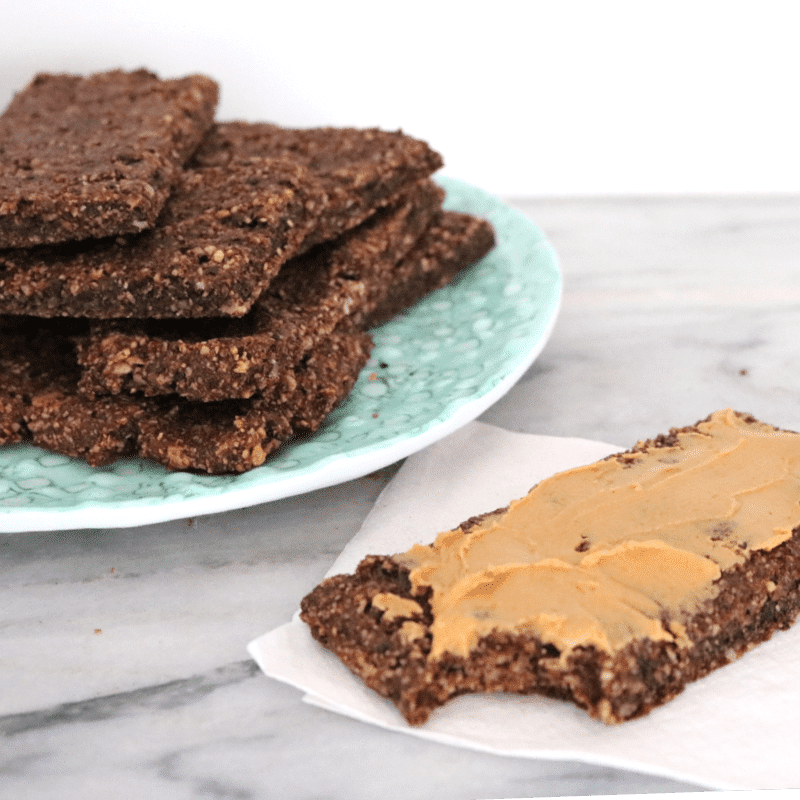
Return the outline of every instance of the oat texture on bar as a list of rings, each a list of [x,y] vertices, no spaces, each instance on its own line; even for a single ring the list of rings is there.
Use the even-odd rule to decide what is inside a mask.
[[[211,125],[219,94],[215,81],[199,75],[164,81],[145,69],[129,72],[117,70],[84,77],[64,74],[40,74],[16,95],[0,118],[0,249],[140,232],[153,226],[181,169]]]

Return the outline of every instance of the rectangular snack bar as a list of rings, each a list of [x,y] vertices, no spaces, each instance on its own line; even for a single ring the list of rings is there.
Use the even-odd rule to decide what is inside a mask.
[[[188,317],[244,314],[287,259],[297,252],[317,212],[308,212],[308,206],[319,209],[321,194],[304,168],[283,160],[252,160],[218,168],[184,171],[156,227],[136,236],[110,238],[72,244],[0,251],[0,313],[53,317],[87,317],[104,319],[122,317]]]
[[[324,165],[286,148],[272,147],[279,157],[260,157],[243,147],[241,157],[225,148],[223,157],[214,160],[212,143],[204,144],[204,158],[182,174],[156,228],[137,237],[120,237],[76,245],[0,251],[0,313],[42,316],[79,316],[105,319],[241,316],[247,312],[287,259],[358,224],[404,190],[408,191],[442,162],[423,142],[388,133],[388,144],[374,132],[349,130],[346,135],[329,139],[351,143],[342,153],[330,149]],[[356,150],[363,160],[354,164],[348,161],[349,150]],[[388,156],[380,149],[386,143]]]
[[[0,118],[0,248],[21,247],[138,232],[152,227],[182,167],[212,124],[219,91],[213,80],[197,75],[166,81],[145,70],[126,72],[117,70],[88,76],[41,74],[15,96]]]
[[[727,409],[696,424],[638,444],[631,450],[545,480],[507,507],[475,518],[399,555],[366,557],[354,574],[329,577],[301,602],[301,615],[316,638],[374,690],[392,701],[411,724],[420,724],[451,697],[468,692],[535,693],[571,701],[605,723],[619,723],[645,714],[679,694],[685,685],[734,660],[779,629],[789,628],[800,610],[800,436]]]
[[[344,324],[308,353],[296,367],[290,380],[278,387],[269,396],[258,396],[246,400],[209,403],[174,402],[167,414],[150,416],[139,424],[138,453],[170,468],[198,470],[215,474],[247,471],[260,465],[292,435],[315,432],[327,417],[349,394],[369,357],[372,341],[368,334]]]
[[[52,451],[86,460],[92,467],[108,464],[123,456],[140,455],[174,469],[184,469],[218,474],[242,472],[261,465],[267,456],[294,434],[316,430],[328,414],[347,396],[369,356],[371,341],[369,335],[345,325],[336,330],[295,366],[290,378],[269,394],[246,399],[199,404],[173,397],[132,399],[124,396],[88,398],[77,393],[77,366],[69,339],[52,329],[45,337],[49,348],[43,352],[44,333],[33,329],[18,337],[18,346],[13,347],[7,335],[0,338],[0,349],[7,354],[0,365],[15,368],[7,385],[12,402],[0,417],[0,430],[10,429],[14,435],[6,441],[29,440]],[[0,412],[5,408],[0,397]]]
[[[202,334],[186,325],[132,325],[96,326],[78,340],[78,359],[83,369],[79,390],[87,394],[142,392],[147,395],[176,393],[188,398],[206,401],[251,395],[277,385],[298,360],[347,316],[361,328],[384,322],[443,285],[490,250],[494,242],[492,227],[482,220],[454,212],[441,212],[409,253],[390,269],[396,251],[386,259],[386,265],[370,260],[379,254],[361,249],[370,259],[361,263],[347,241],[291,262],[247,317],[227,323],[221,320],[203,326]],[[359,229],[358,243],[363,246],[373,238]]]
[[[333,238],[343,231],[358,225],[377,209],[391,201],[414,184],[428,177],[443,165],[442,157],[424,142],[401,133],[374,129],[332,128],[290,129],[267,123],[228,122],[215,125],[206,136],[191,163],[197,166],[225,166],[241,158],[263,157],[287,159],[303,166],[316,177],[325,192],[327,212],[306,240],[305,248]]]
[[[365,304],[368,286],[376,285],[388,291],[391,269],[406,254],[431,221],[444,199],[442,190],[428,180],[415,191],[329,244],[322,245],[288,263],[247,316],[236,320],[177,321],[116,323],[93,326],[88,336],[78,341],[78,358],[84,371],[80,386],[82,393],[93,394],[142,392],[149,395],[176,393],[191,399],[206,401],[250,396],[273,387],[316,342],[330,334],[340,321]]]

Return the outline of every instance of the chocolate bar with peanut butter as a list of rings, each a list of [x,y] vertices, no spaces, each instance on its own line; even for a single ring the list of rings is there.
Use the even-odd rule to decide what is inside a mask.
[[[145,70],[126,72],[116,70],[86,77],[62,74],[38,74],[12,101],[0,117],[0,248],[19,247],[140,232],[153,226],[184,164],[212,124],[218,97],[217,83],[200,75],[166,81]]]
[[[727,408],[692,426],[636,444],[633,449],[547,479],[507,507],[470,519],[427,545],[417,545],[400,554],[366,557],[354,574],[329,577],[301,602],[302,614],[314,637],[375,691],[393,702],[411,725],[424,723],[435,710],[456,695],[472,692],[538,694],[573,702],[604,723],[613,724],[640,717],[679,694],[687,684],[732,661],[794,621],[800,609],[800,437]]]

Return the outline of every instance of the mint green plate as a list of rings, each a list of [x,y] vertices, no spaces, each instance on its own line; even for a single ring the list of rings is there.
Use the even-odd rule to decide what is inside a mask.
[[[239,508],[286,497],[357,478],[416,452],[473,420],[508,391],[541,352],[553,326],[560,304],[561,280],[556,254],[539,229],[520,213],[481,190],[454,179],[439,179],[447,192],[446,207],[487,218],[496,230],[497,246],[449,286],[427,297],[410,311],[373,330],[375,348],[352,393],[315,434],[286,444],[276,455],[256,470],[237,476],[207,476],[171,471],[142,459],[123,459],[106,468],[90,468],[83,462],[23,444],[0,447],[0,532],[134,526]]]

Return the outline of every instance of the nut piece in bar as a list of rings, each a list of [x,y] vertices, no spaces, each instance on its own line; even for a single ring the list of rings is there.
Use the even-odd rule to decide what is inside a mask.
[[[290,261],[245,318],[234,320],[175,321],[151,322],[136,321],[94,325],[88,336],[78,340],[78,359],[84,370],[79,389],[86,394],[143,392],[148,395],[177,393],[187,398],[205,401],[244,397],[271,389],[317,341],[331,333],[343,318],[376,303],[373,295],[391,291],[394,267],[412,247],[441,206],[443,190],[427,180],[409,196],[371,216],[366,222],[335,240]]]
[[[119,70],[84,77],[64,74],[40,74],[13,99],[0,118],[0,249],[140,232],[152,227],[170,192],[180,170],[212,124],[218,97],[217,83],[200,75],[166,81],[143,69],[128,73]]]
[[[631,450],[547,479],[507,507],[475,518],[399,555],[366,557],[354,574],[329,577],[301,602],[302,615],[316,639],[333,652],[372,689],[394,702],[410,724],[420,724],[450,698],[467,692],[536,693],[573,702],[609,725],[639,717],[675,697],[687,684],[728,663],[795,621],[800,605],[800,436],[726,409],[692,426],[638,444]]]

